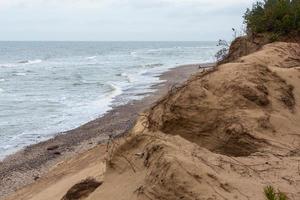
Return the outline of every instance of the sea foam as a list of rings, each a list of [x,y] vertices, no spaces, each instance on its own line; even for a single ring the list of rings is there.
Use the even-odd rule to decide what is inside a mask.
[[[150,42],[134,43],[104,43],[90,42],[77,44],[65,42],[43,43],[44,42],[32,43],[28,42],[26,46],[26,51],[19,51],[24,48],[24,43],[15,43],[11,46],[0,46],[0,88],[5,90],[0,95],[1,112],[0,129],[6,134],[0,134],[0,158],[23,147],[52,137],[58,133],[73,129],[106,113],[114,107],[131,101],[140,99],[153,91],[151,85],[162,82],[157,76],[177,64],[190,64],[191,62],[200,63],[213,57],[215,53],[215,43],[211,44],[211,50],[197,48],[208,45],[200,42],[186,43],[154,43]]]

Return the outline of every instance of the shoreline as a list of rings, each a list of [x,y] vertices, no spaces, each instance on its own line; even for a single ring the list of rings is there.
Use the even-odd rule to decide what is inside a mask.
[[[54,138],[35,144],[29,146],[13,154],[8,156],[0,162],[0,193],[1,199],[6,197],[15,191],[35,181],[48,172],[59,163],[71,158],[78,154],[83,153],[103,143],[110,137],[117,137],[121,136],[132,127],[139,113],[148,108],[148,107],[162,96],[168,92],[171,87],[177,84],[181,84],[193,74],[199,71],[199,66],[204,68],[214,66],[214,64],[206,63],[208,64],[195,64],[178,66],[170,69],[159,76],[164,82],[152,86],[156,91],[152,93],[140,100],[132,101],[124,105],[114,107],[104,115],[75,129],[58,134]]]

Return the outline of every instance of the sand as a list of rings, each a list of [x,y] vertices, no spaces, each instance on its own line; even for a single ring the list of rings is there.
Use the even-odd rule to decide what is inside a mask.
[[[148,110],[139,120],[128,136],[115,142],[111,147],[103,184],[88,196],[87,200],[105,199],[134,200],[160,199],[189,200],[243,199],[264,200],[264,188],[270,185],[284,193],[292,200],[300,199],[300,95],[300,58],[300,45],[293,43],[274,43],[263,47],[260,51],[238,59],[233,62],[218,66],[215,70],[193,76],[182,86],[175,88]]]
[[[6,158],[0,165],[0,199],[4,199],[8,195],[20,188],[31,183],[35,183],[43,177],[50,171],[55,168],[64,161],[85,152],[89,153],[89,151],[99,144],[104,143],[111,137],[118,137],[130,129],[134,123],[139,113],[149,106],[169,90],[172,86],[183,82],[192,74],[199,71],[199,65],[187,65],[177,67],[161,75],[159,78],[167,82],[153,86],[158,91],[139,101],[134,101],[122,106],[116,107],[105,115],[78,128],[58,135],[54,138],[38,144],[30,146]],[[63,188],[70,186],[85,175],[79,175],[69,184],[65,184],[66,180],[62,182]],[[101,150],[99,153],[100,159],[106,154]],[[54,172],[54,174],[65,173],[69,174],[66,169],[61,172]],[[211,64],[206,64],[202,67],[211,66]],[[78,166],[79,169],[83,166]]]
[[[276,191],[282,192],[291,200],[300,200],[300,87],[300,44],[292,43],[276,42],[265,46],[258,51],[212,69],[197,73],[189,78],[185,83],[171,88],[167,94],[153,103],[139,115],[133,127],[122,137],[114,138],[108,141],[107,145],[100,145],[59,165],[34,183],[14,193],[8,200],[18,199],[27,200],[39,199],[52,200],[66,199],[97,200],[101,199],[110,200],[213,200],[265,200],[264,187],[273,186]],[[83,181],[92,186],[84,187]],[[100,183],[96,188],[93,183]],[[71,198],[66,198],[66,193]]]

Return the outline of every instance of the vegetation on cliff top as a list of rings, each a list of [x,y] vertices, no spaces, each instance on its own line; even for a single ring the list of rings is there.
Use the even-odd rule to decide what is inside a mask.
[[[244,16],[245,23],[247,27],[247,33],[253,34],[264,33],[271,33],[278,36],[288,34],[294,32],[300,33],[300,0],[265,0],[263,1],[259,1],[254,4],[252,8],[247,10]]]
[[[220,40],[218,44],[221,48],[215,56],[218,63],[223,63],[228,62],[257,50],[263,45],[269,43],[277,41],[300,41],[300,0],[260,0],[255,2],[250,10],[250,8],[248,8],[244,15],[244,24],[246,25],[246,29],[241,32],[243,33],[239,36],[246,35],[246,37],[238,37],[237,32],[234,28],[234,38],[230,45],[224,40]],[[254,39],[256,39],[254,43]]]

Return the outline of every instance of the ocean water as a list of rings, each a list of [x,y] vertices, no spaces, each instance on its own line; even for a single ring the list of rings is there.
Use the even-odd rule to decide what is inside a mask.
[[[26,146],[48,139],[61,132],[75,128],[104,114],[115,105],[124,104],[131,100],[140,99],[147,93],[152,92],[150,86],[159,82],[158,75],[173,67],[184,64],[215,62],[214,55],[218,49],[215,42],[0,42],[0,159]],[[125,97],[118,101],[114,100],[120,95]]]

